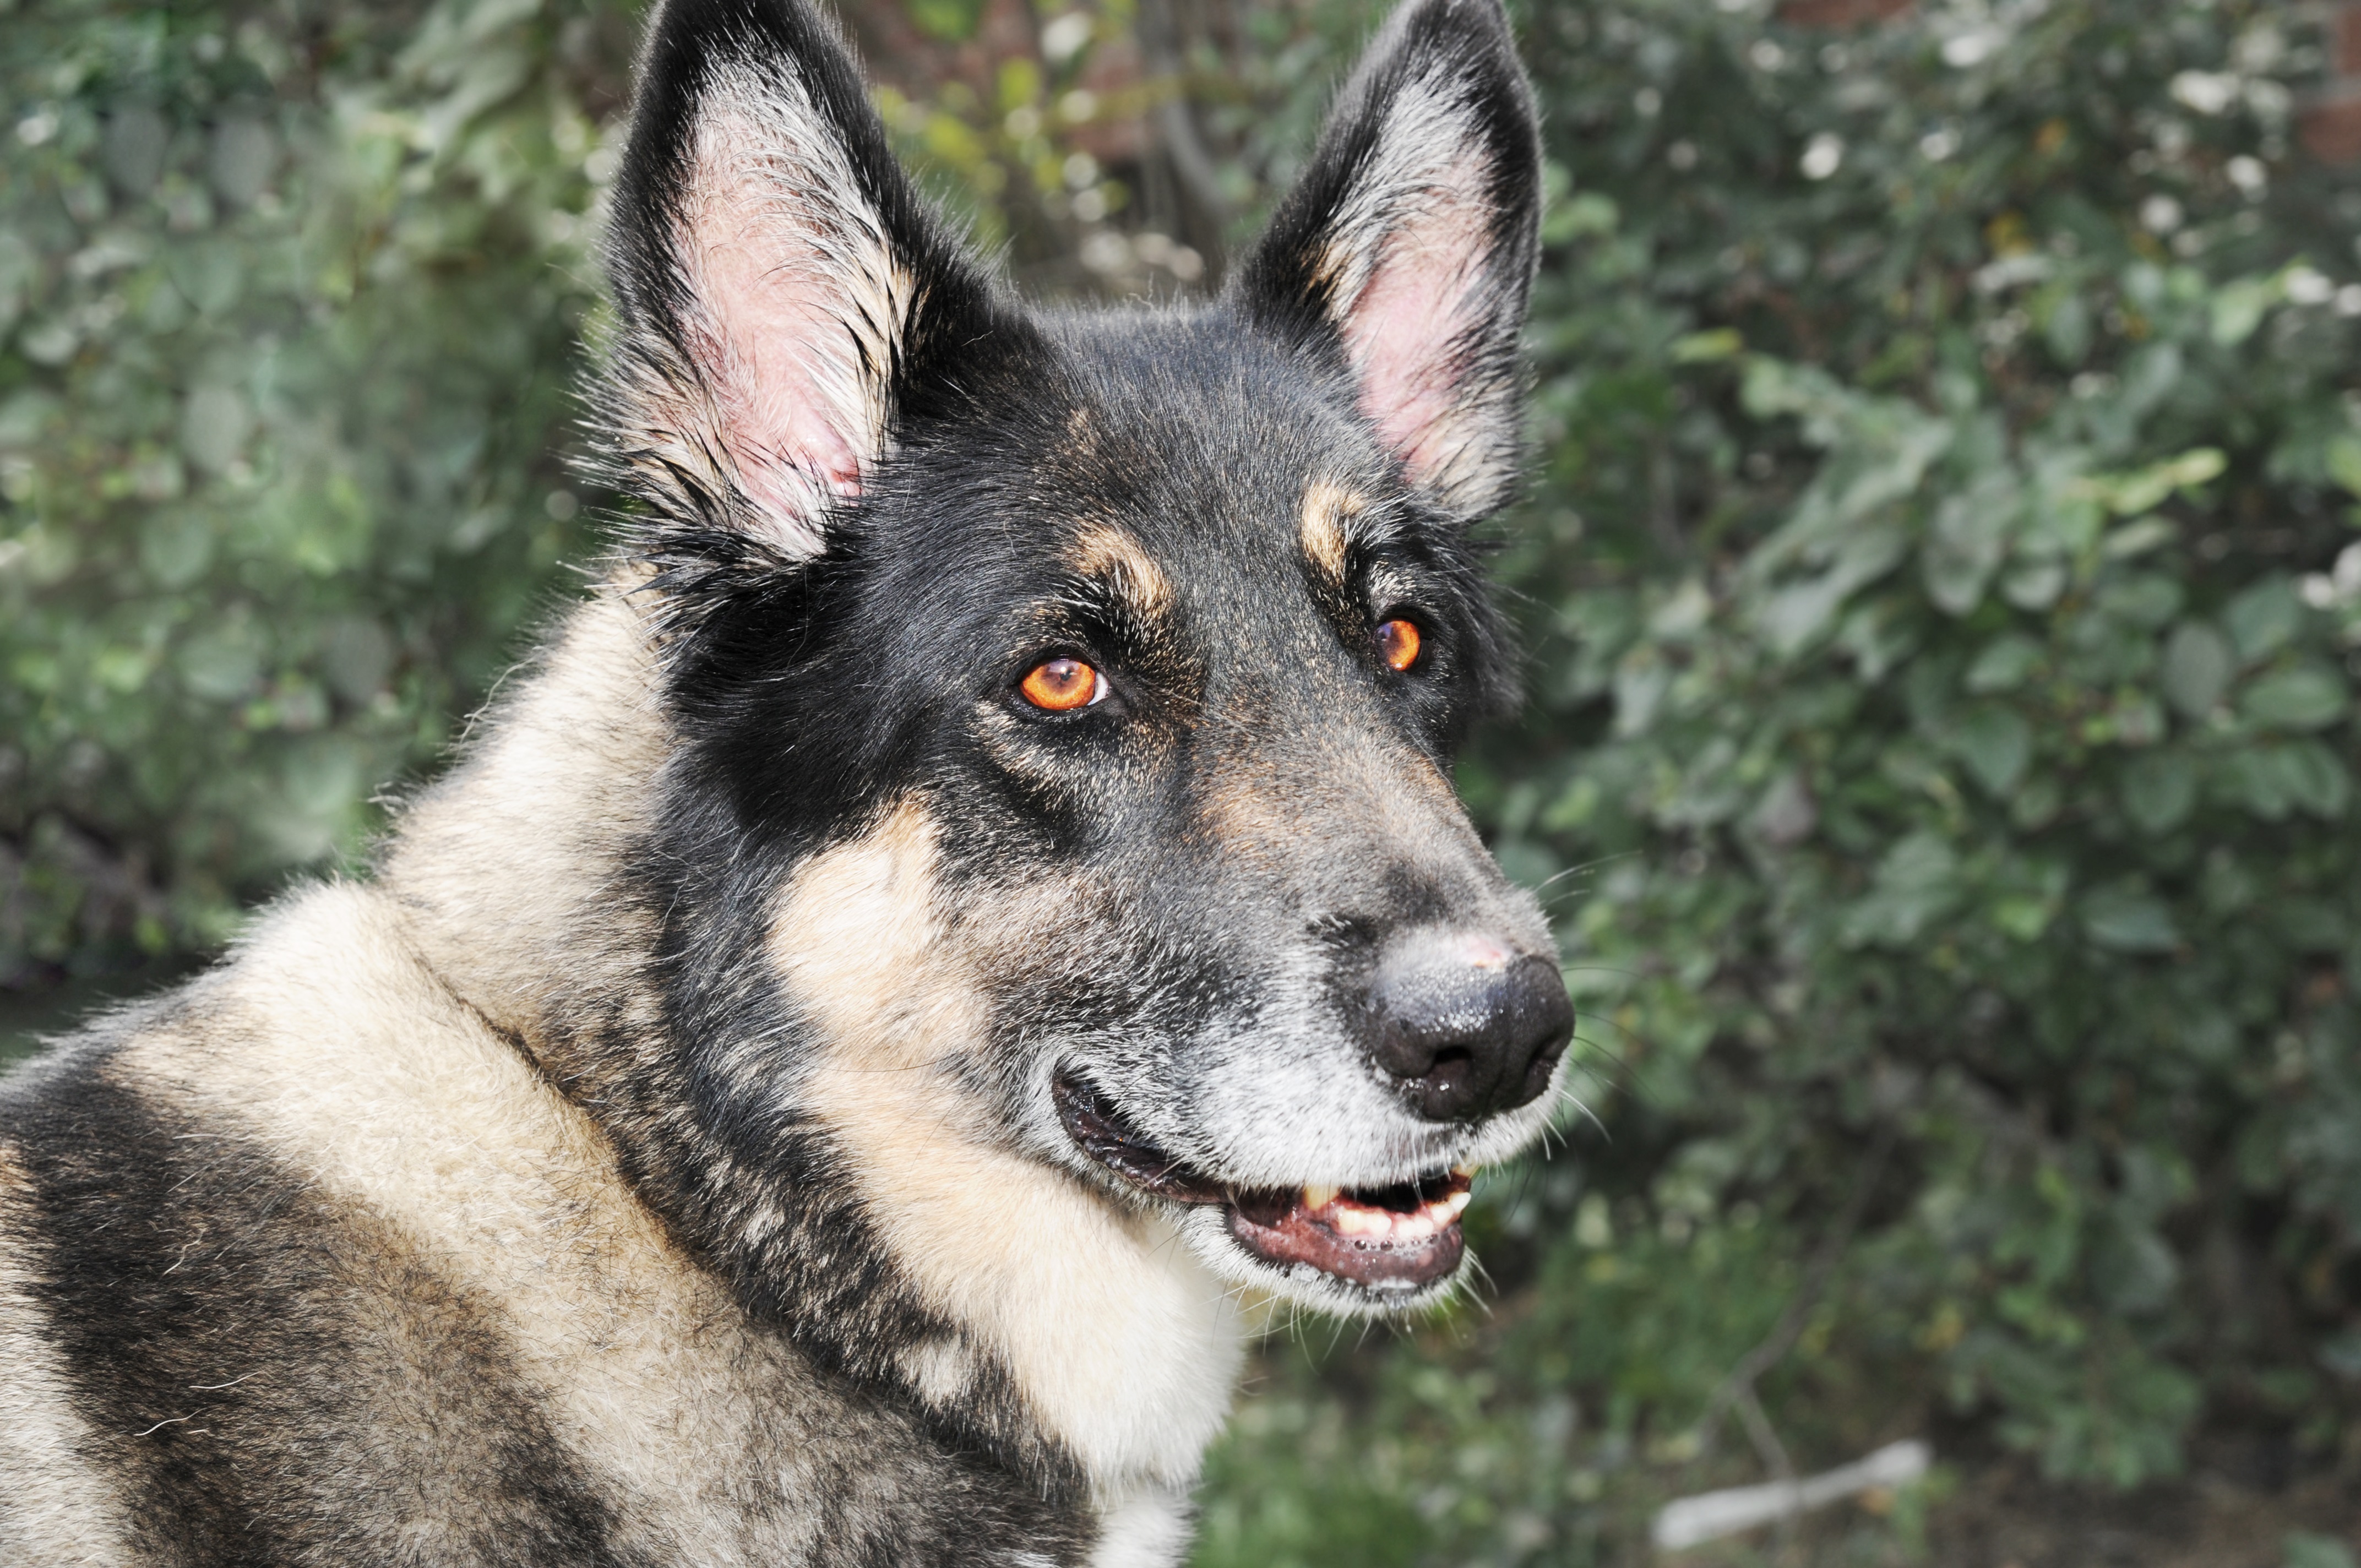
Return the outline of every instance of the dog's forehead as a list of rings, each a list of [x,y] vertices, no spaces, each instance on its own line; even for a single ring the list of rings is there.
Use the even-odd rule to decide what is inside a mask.
[[[1034,546],[1088,574],[1161,575],[1183,602],[1298,584],[1306,555],[1316,565],[1334,550],[1334,516],[1392,488],[1389,466],[1365,427],[1313,368],[1220,318],[1129,319],[1116,315],[1065,323],[1060,397],[1038,422],[1025,459],[1030,473],[1019,503],[1034,514]]]

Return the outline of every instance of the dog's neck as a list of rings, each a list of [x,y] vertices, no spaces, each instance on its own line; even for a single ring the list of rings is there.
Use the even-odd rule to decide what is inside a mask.
[[[633,987],[652,935],[645,920],[615,896],[620,855],[650,830],[654,788],[667,745],[667,727],[656,699],[658,664],[624,583],[609,582],[575,612],[536,665],[521,672],[470,740],[464,762],[407,808],[382,862],[381,879],[411,912],[417,939],[430,964],[464,1001],[524,1046],[545,1070],[566,1082],[592,1068],[576,1048],[579,1012],[598,993],[614,996]]]
[[[980,1442],[1035,1484],[1122,1507],[1127,1498],[1182,1495],[1226,1409],[1243,1343],[1237,1308],[1160,1220],[1121,1212],[1069,1176],[1021,1153],[942,1066],[955,1003],[917,1023],[884,995],[863,1018],[859,978],[830,985],[830,970],[877,960],[877,944],[920,970],[931,926],[906,905],[928,877],[931,833],[908,815],[795,869],[750,988],[796,989],[803,1034],[730,1042],[697,1058],[708,1079],[719,1062],[779,1125],[755,1158],[698,1118],[706,1093],[690,1081],[691,1046],[656,959],[668,910],[652,905],[632,868],[662,837],[663,771],[675,741],[659,697],[662,672],[629,581],[616,579],[577,610],[538,666],[505,696],[462,765],[408,810],[382,866],[430,967],[606,1126],[642,1199],[748,1306],[827,1365],[919,1409],[961,1444]],[[922,1028],[928,1055],[908,1058]]]

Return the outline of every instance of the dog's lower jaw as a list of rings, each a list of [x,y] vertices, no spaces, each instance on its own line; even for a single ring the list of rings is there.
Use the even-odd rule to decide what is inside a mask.
[[[1114,1201],[1137,1201],[1169,1216],[1209,1269],[1235,1284],[1338,1315],[1367,1317],[1418,1311],[1436,1305],[1457,1289],[1471,1267],[1458,1223],[1470,1198],[1473,1168],[1455,1166],[1365,1191],[1323,1186],[1238,1190],[1192,1168],[1150,1142],[1107,1096],[1071,1070],[1054,1075],[1049,1091],[1060,1135],[1087,1162],[1092,1180],[1116,1183]]]

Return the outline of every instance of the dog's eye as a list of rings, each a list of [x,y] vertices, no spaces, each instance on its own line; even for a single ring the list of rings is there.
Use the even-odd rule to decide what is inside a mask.
[[[1019,685],[1026,701],[1039,708],[1054,712],[1072,711],[1104,699],[1107,685],[1094,667],[1071,656],[1049,659],[1032,669]]]
[[[1397,672],[1407,672],[1419,661],[1423,639],[1417,626],[1409,620],[1397,618],[1387,620],[1377,629],[1376,639],[1378,653],[1389,667]]]

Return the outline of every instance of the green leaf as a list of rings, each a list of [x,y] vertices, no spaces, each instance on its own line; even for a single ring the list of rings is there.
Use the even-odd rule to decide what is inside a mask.
[[[947,42],[961,42],[974,36],[982,13],[982,0],[909,0],[908,16],[929,37]]]
[[[2047,609],[2058,600],[2070,578],[2069,569],[2063,562],[2043,561],[2017,566],[2009,572],[2002,586],[2003,598],[2020,609],[2032,610]]]
[[[2070,368],[2079,367],[2089,356],[2093,337],[2093,320],[2090,304],[2080,291],[2068,291],[2051,307],[2042,329],[2050,352],[2061,366]]]
[[[2096,1228],[2089,1259],[2090,1276],[2094,1291],[2111,1312],[2127,1315],[2152,1314],[2169,1306],[2180,1277],[2180,1265],[2169,1244],[2152,1228],[2118,1212],[2108,1215]]]
[[[2122,799],[2126,813],[2143,831],[2154,837],[2167,834],[2185,821],[2195,805],[2198,781],[2198,770],[2187,757],[2171,751],[2155,751],[2138,756],[2125,767],[2122,782]]]
[[[2001,798],[2009,797],[2022,780],[2032,755],[2033,732],[2026,719],[2015,709],[1987,703],[1971,709],[1960,718],[1949,740],[1949,748],[1990,795]]]
[[[2219,448],[2199,447],[2134,472],[2114,475],[2093,475],[2083,480],[2074,492],[2096,500],[2119,516],[2128,517],[2149,511],[2173,493],[2199,487],[2220,476],[2226,467],[2226,456]]]
[[[1982,598],[1987,585],[2006,554],[2022,511],[2022,494],[2014,476],[2004,470],[1961,494],[1945,498],[1938,506],[1921,552],[1922,577],[1930,599],[1948,615],[1963,616],[1973,610]]]
[[[182,646],[173,663],[182,685],[194,696],[217,703],[236,702],[251,693],[259,682],[264,650],[260,632],[249,616],[235,614],[221,618],[196,632]]]
[[[2270,822],[2281,820],[2298,807],[2327,820],[2341,817],[2349,802],[2352,786],[2349,773],[2339,758],[2314,740],[2286,744],[2256,746],[2232,754],[2223,761],[2221,775],[2224,791],[2254,815]]]
[[[2236,658],[2228,641],[2209,625],[2201,621],[2187,621],[2176,628],[2165,649],[2161,671],[2162,688],[2174,707],[2190,718],[2202,718],[2213,711],[2227,691],[2236,671]]]
[[[2250,813],[2266,821],[2282,821],[2295,805],[2289,771],[2283,764],[2279,749],[2258,748],[2232,754],[2222,762],[2221,776],[2224,791]]]
[[[2211,335],[2217,345],[2234,347],[2252,335],[2271,306],[2284,297],[2284,279],[2276,273],[2270,277],[2242,280],[2216,291],[2211,304]]]
[[[2251,665],[2286,645],[2301,624],[2304,609],[2292,584],[2283,576],[2272,576],[2256,583],[2235,597],[2224,612],[2224,620],[2241,661]]]
[[[2306,740],[2283,749],[2279,764],[2287,782],[2287,793],[2297,806],[2326,821],[2342,817],[2352,796],[2352,779],[2346,766],[2331,750],[2315,740]]]
[[[1552,246],[1565,245],[1584,236],[1611,234],[1617,227],[1620,217],[1615,202],[1598,192],[1583,192],[1550,204],[1543,224],[1543,239]]]
[[[2110,560],[2131,559],[2173,541],[2180,532],[2174,523],[2163,517],[2150,516],[2131,522],[2106,534],[2102,543],[2102,554]]]
[[[2148,954],[2170,951],[2182,940],[2166,905],[2143,887],[2119,886],[2093,891],[2082,899],[2080,911],[2084,932],[2096,946],[2128,954]]]
[[[2342,718],[2349,706],[2349,691],[2344,679],[2323,665],[2306,663],[2273,669],[2249,683],[2239,702],[2242,713],[2253,722],[2276,729],[2301,731],[2322,729]]]
[[[1853,592],[1890,572],[1905,555],[1908,543],[1898,529],[1863,527],[1839,548],[1831,564],[1817,575],[1767,592],[1754,601],[1753,623],[1772,651],[1784,657],[1796,653],[1826,633]]]
[[[1743,338],[1735,329],[1720,328],[1685,336],[1673,343],[1671,353],[1673,363],[1684,365],[1721,361],[1733,357],[1743,349]]]
[[[2350,1547],[2335,1538],[2302,1530],[2290,1530],[2282,1537],[2283,1568],[2356,1568],[2356,1557]]]
[[[1921,831],[1897,841],[1879,862],[1872,893],[1847,910],[1841,924],[1842,938],[1848,946],[1905,947],[1916,940],[1928,924],[1955,906],[1964,892],[1959,882],[1959,862],[1955,851],[1941,838]]]
[[[2095,597],[2099,607],[2106,615],[2145,629],[2158,629],[2171,620],[2180,609],[2186,596],[2179,581],[2161,573],[2143,572],[2125,576],[2108,585]]]
[[[1965,675],[1965,687],[1972,693],[1986,694],[2017,690],[2041,662],[2045,654],[2042,644],[2020,633],[2010,632],[1994,639],[1982,650]]]
[[[2048,929],[2058,913],[2055,901],[2023,895],[2010,895],[1995,901],[1990,916],[1996,927],[2020,942],[2037,941]]]
[[[2325,464],[2329,477],[2354,497],[2361,498],[2361,434],[2349,433],[2339,435],[2328,443],[2324,453]]]

